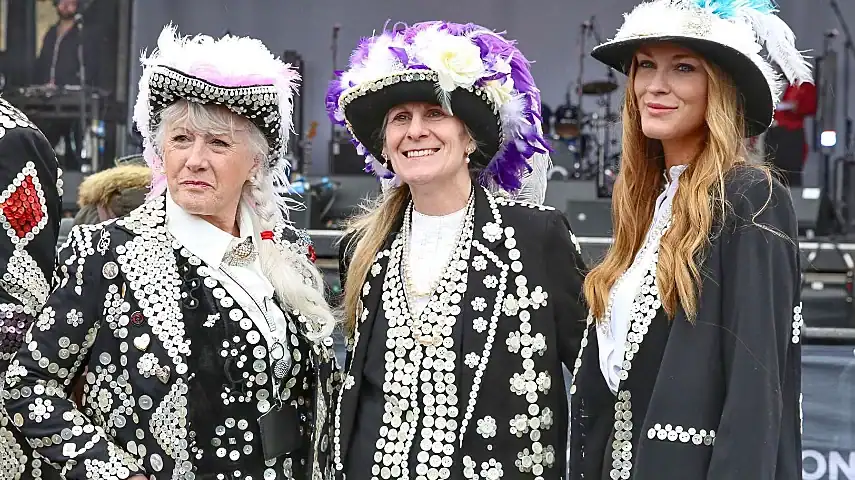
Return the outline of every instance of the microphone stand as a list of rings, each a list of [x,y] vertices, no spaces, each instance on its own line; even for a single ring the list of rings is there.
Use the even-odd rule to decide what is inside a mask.
[[[822,183],[822,188],[831,195],[834,194],[833,199],[836,195],[832,188],[832,178],[831,170],[832,168],[831,155],[828,148],[821,146],[821,135],[817,135],[815,142],[820,145],[818,149],[821,153],[822,157],[822,170],[823,174]],[[831,41],[836,33],[826,33],[823,40],[822,66],[826,67],[831,49]],[[821,130],[829,125],[828,120],[829,113],[823,108],[821,118],[815,123],[820,124],[819,129]],[[832,68],[831,72],[835,74],[833,79],[830,76],[830,83],[818,82],[824,85],[836,85],[836,70]],[[825,96],[829,95],[828,88],[824,88],[822,94]],[[836,124],[836,118],[831,118],[831,125]],[[825,72],[821,70],[819,74],[824,76]],[[819,97],[819,90],[817,94]]]
[[[581,112],[583,97],[583,88],[584,68],[586,52],[585,46],[587,37],[588,29],[593,27],[587,22],[583,22],[581,28],[579,46],[579,67],[576,85],[576,93],[578,98],[577,105]],[[570,100],[569,88],[566,97],[566,103],[568,107],[571,105]]]
[[[94,173],[98,171],[99,157],[99,149],[97,143],[92,137],[93,131],[88,131],[87,124],[88,91],[87,84],[87,71],[85,62],[84,47],[85,42],[84,25],[84,19],[82,14],[77,14],[74,19],[78,34],[77,56],[78,64],[78,75],[80,84],[79,99],[80,103],[79,114],[80,131],[79,129],[80,141],[78,147],[78,151],[82,168],[85,151],[91,159],[91,172]],[[93,120],[95,112],[93,111]]]
[[[840,24],[842,30],[845,37],[844,48],[844,71],[843,90],[844,128],[844,147],[847,154],[852,151],[853,133],[853,120],[849,115],[850,93],[851,82],[850,79],[850,55],[855,56],[855,47],[852,35],[836,0],[830,0],[831,7]]]
[[[597,161],[597,184],[599,193],[601,197],[607,197],[612,196],[607,192],[606,177],[606,160],[608,156],[608,150],[611,140],[610,129],[607,123],[612,117],[611,102],[610,93],[602,95],[598,105],[605,108],[604,126],[602,134],[602,144],[598,150]],[[603,43],[602,38],[597,30],[594,16],[592,15],[588,29],[595,42],[599,45]],[[617,85],[617,83],[614,71],[611,67],[607,67],[607,80]]]
[[[340,153],[340,146],[337,137],[336,139],[338,130],[334,122],[330,122],[330,146],[328,166],[328,171],[335,172],[335,159]],[[338,36],[340,28],[340,24],[335,24],[333,27],[331,48],[332,56],[332,79],[335,79],[337,68],[338,40]]]

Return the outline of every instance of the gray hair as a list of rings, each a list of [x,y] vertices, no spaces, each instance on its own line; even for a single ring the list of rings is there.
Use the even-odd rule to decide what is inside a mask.
[[[285,223],[285,217],[275,201],[276,194],[267,159],[269,145],[263,133],[249,120],[230,111],[224,107],[199,104],[181,100],[164,109],[153,133],[153,145],[162,159],[167,126],[178,124],[192,131],[235,136],[240,132],[244,133],[253,155],[259,162],[259,169],[243,187],[241,201],[248,206],[252,216],[254,242],[259,248],[259,256],[263,273],[273,286],[281,301],[300,314],[300,320],[306,324],[308,339],[317,341],[329,336],[333,331],[336,321],[324,297],[324,284],[321,272],[303,255],[290,248],[260,238],[260,232],[267,230],[274,231],[274,226]]]

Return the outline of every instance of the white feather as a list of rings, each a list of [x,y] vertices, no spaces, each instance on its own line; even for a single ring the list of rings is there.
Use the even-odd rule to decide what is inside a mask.
[[[553,165],[549,154],[545,154],[535,153],[529,161],[532,170],[522,178],[520,189],[514,194],[514,198],[539,205],[543,205],[548,184],[549,172]]]
[[[450,115],[454,115],[453,112],[451,102],[451,92],[445,90],[441,87],[439,83],[436,83],[435,88],[435,93],[440,106]]]
[[[792,30],[784,21],[774,14],[766,14],[750,9],[743,9],[745,17],[752,27],[758,38],[765,46],[771,60],[780,66],[783,73],[791,83],[811,82],[813,78],[809,61],[795,46],[795,36]]]
[[[525,99],[525,95],[519,93],[515,95],[500,107],[500,117],[502,121],[502,131],[505,139],[509,139],[515,137],[517,132],[523,125],[527,125],[523,114],[526,107]]]

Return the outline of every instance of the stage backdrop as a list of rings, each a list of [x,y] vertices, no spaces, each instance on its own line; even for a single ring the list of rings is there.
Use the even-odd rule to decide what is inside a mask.
[[[306,1],[272,0],[135,0],[131,55],[136,58],[141,50],[152,48],[163,25],[170,22],[177,24],[182,32],[220,35],[227,30],[236,35],[250,35],[260,38],[276,53],[296,49],[305,59],[305,122],[318,121],[320,126],[312,156],[313,173],[326,173],[330,131],[323,104],[326,85],[332,74],[332,34],[334,25],[340,24],[337,62],[339,69],[345,67],[350,51],[360,38],[382,28],[387,20],[409,22],[438,19],[460,22],[475,22],[494,29],[506,30],[511,38],[517,39],[523,52],[536,63],[531,69],[547,103],[554,108],[563,103],[568,86],[575,84],[581,65],[585,82],[604,78],[607,70],[588,55],[595,42],[590,37],[585,40],[584,61],[579,65],[579,42],[582,23],[594,17],[598,32],[603,38],[611,37],[622,20],[622,13],[630,10],[637,0],[601,0],[594,2],[579,0],[447,0],[435,1],[413,0],[318,0]],[[794,27],[800,48],[821,51],[824,31],[839,27],[827,0],[778,0],[783,18]],[[855,0],[838,0],[845,16],[855,30]],[[135,98],[140,71],[139,62],[132,62],[130,94]],[[582,105],[588,112],[598,107],[594,99],[588,97]],[[612,96],[613,106],[618,107],[622,94],[621,90]],[[855,116],[855,97],[851,109]]]
[[[804,415],[803,446],[803,480],[855,480],[855,346],[839,346],[806,345],[803,350],[803,411]]]

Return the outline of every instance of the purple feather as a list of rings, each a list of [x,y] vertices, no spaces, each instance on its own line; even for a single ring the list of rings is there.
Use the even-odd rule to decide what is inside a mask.
[[[528,163],[526,158],[517,148],[514,142],[509,142],[504,149],[498,153],[497,158],[490,162],[487,167],[482,173],[482,184],[485,184],[485,180],[494,183],[504,190],[511,192],[517,191],[521,186],[521,177],[531,168]]]
[[[389,47],[389,49],[398,59],[405,67],[409,64],[409,58],[407,54],[405,49],[400,47]]]
[[[350,65],[355,66],[361,64],[367,57],[370,52],[370,49],[376,39],[373,37],[364,37],[360,39],[360,40],[356,48],[351,55],[350,60]]]
[[[328,116],[334,124],[343,125],[346,123],[342,120],[336,118],[336,113],[338,110],[338,102],[341,95],[345,89],[339,80],[330,80],[328,89],[325,100]]]

